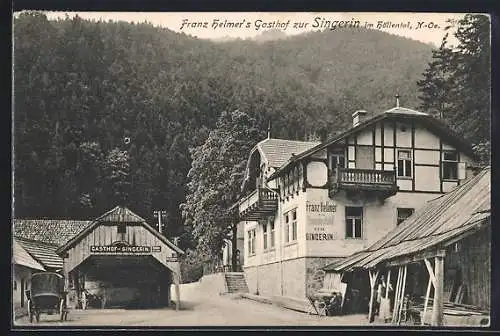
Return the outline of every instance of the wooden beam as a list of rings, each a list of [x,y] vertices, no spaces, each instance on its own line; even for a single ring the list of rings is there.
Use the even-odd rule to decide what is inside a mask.
[[[385,296],[386,300],[388,298],[390,282],[391,274],[391,269],[389,269],[388,272],[387,276],[386,291]]]
[[[436,280],[432,267],[432,265],[428,259],[424,259],[424,262],[428,271],[430,279],[430,280],[435,287],[436,284]]]
[[[401,289],[400,302],[398,312],[398,323],[399,325],[401,321],[401,317],[403,306],[404,298],[405,294],[405,290],[407,273],[407,265],[404,266],[402,285]]]
[[[396,287],[394,303],[393,310],[392,323],[395,323],[396,321],[397,312],[399,303],[399,297],[401,284],[402,278],[402,267],[399,267],[398,274],[397,284]]]
[[[431,289],[431,287],[434,282],[433,282],[431,277],[429,276],[428,284],[425,298],[424,307],[423,313],[421,319],[421,325],[424,325],[428,303]]]
[[[177,312],[180,308],[180,287],[179,289],[180,283],[180,267],[176,267],[176,272],[173,272],[172,274],[174,279],[176,298],[176,310]]]
[[[374,294],[374,290],[376,282],[379,272],[379,270],[374,271],[370,269],[369,271],[370,285],[371,288],[369,306],[369,316],[368,314],[369,322],[372,323],[373,321],[373,308]]]
[[[444,290],[443,286],[444,282],[444,256],[436,256],[435,261],[435,276],[436,280],[433,304],[433,313],[431,323],[432,326],[442,326],[443,322],[443,316],[444,300],[443,302]]]
[[[422,251],[417,253],[410,256],[406,256],[392,260],[386,262],[384,266],[387,267],[400,266],[408,264],[413,263],[419,262],[425,259],[433,258],[437,256],[439,256],[444,257],[446,254],[445,250],[432,250],[428,251]]]

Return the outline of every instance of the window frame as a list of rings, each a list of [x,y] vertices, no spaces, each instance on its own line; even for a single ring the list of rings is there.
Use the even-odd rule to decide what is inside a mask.
[[[274,249],[275,247],[275,227],[274,218],[271,218],[269,225],[270,225],[270,249]]]
[[[459,155],[458,151],[454,150],[443,150],[441,153],[441,170],[442,180],[445,181],[458,181],[459,179]],[[455,170],[455,178],[445,177],[445,165],[452,165]],[[445,155],[450,153],[455,154],[455,160],[453,160],[445,159]]]
[[[268,232],[267,228],[268,224],[267,221],[266,222],[263,226],[263,249],[266,251],[268,248],[268,240],[267,242],[268,236]]]
[[[412,169],[413,163],[412,151],[408,149],[398,149],[396,155],[397,153],[397,161],[396,174],[397,178],[409,179],[413,178],[413,173]],[[409,154],[409,159],[400,159],[399,155],[401,151]],[[399,175],[399,169],[401,165],[403,171],[403,175]],[[407,169],[406,162],[409,162],[409,175],[406,173],[408,173]]]
[[[255,242],[255,238],[256,232],[255,228],[247,231],[248,233],[248,256],[252,256],[256,255]]]
[[[398,226],[405,220],[415,213],[415,208],[402,208],[398,207],[396,210],[396,225]],[[409,210],[411,211],[410,215],[404,218],[401,216],[400,215],[400,211],[406,211]]]
[[[292,236],[290,241],[295,242],[297,241],[297,209],[294,209],[289,212],[292,214],[291,223],[292,230],[291,235]]]
[[[346,206],[345,209],[345,239],[363,239],[364,236],[363,231],[363,215],[364,211],[363,207],[355,206]],[[348,210],[349,210],[353,209],[360,209],[360,215],[358,216],[348,215]],[[356,235],[356,220],[359,219],[360,223],[359,231],[360,235],[358,238]],[[349,224],[351,227],[351,236],[348,236],[348,232],[347,228]]]
[[[286,212],[284,215],[285,219],[284,224],[284,243],[289,243],[289,212]]]

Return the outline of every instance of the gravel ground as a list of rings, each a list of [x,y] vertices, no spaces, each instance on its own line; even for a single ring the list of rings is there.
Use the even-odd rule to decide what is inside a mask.
[[[65,326],[186,326],[194,327],[199,326],[350,326],[367,325],[366,315],[353,315],[334,317],[321,317],[298,312],[242,298],[236,295],[221,295],[199,292],[197,283],[181,285],[181,310],[177,311],[173,308],[138,310],[114,309],[96,310],[71,310],[68,317],[68,321],[60,322],[57,315],[48,315],[42,314],[39,323],[31,324],[28,319],[24,317],[16,321],[15,326],[32,326],[36,325],[52,327]]]

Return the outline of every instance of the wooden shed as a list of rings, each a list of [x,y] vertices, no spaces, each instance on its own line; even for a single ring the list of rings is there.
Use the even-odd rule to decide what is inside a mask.
[[[77,307],[82,300],[82,295],[100,299],[102,308],[116,306],[125,307],[144,307],[167,306],[171,303],[170,287],[172,283],[177,284],[176,296],[177,308],[179,301],[179,290],[178,286],[180,278],[179,258],[184,252],[153,228],[142,218],[125,207],[118,206],[98,218],[67,242],[56,250],[57,254],[63,258],[63,270],[66,280],[66,285],[69,290],[69,305]]]
[[[375,306],[380,319],[397,324],[410,321],[422,325],[443,326],[457,326],[488,325],[490,312],[491,272],[490,258],[491,254],[491,167],[484,169],[475,176],[446,194],[431,201],[370,247],[339,262],[325,267],[326,272],[352,275],[344,278],[352,278],[353,274],[368,273],[370,300],[368,309],[370,321],[374,320]],[[383,303],[377,308],[377,296]]]

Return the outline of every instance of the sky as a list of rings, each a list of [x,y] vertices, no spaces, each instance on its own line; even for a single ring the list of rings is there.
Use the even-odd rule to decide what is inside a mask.
[[[366,27],[371,24],[371,28],[406,37],[423,42],[439,46],[445,33],[446,20],[451,19],[457,21],[466,14],[456,13],[380,13],[302,12],[271,12],[264,13],[254,12],[117,12],[45,12],[49,19],[65,18],[66,14],[70,17],[77,15],[85,19],[110,21],[123,21],[139,23],[146,22],[201,38],[212,38],[231,37],[248,38],[256,36],[266,29],[277,28],[289,35],[294,35],[324,28],[349,29],[352,24],[359,21],[359,27]],[[223,24],[224,22],[233,24],[233,28]],[[221,25],[214,26],[214,21]],[[234,24],[241,24],[235,28]],[[272,25],[281,24],[278,27]]]

